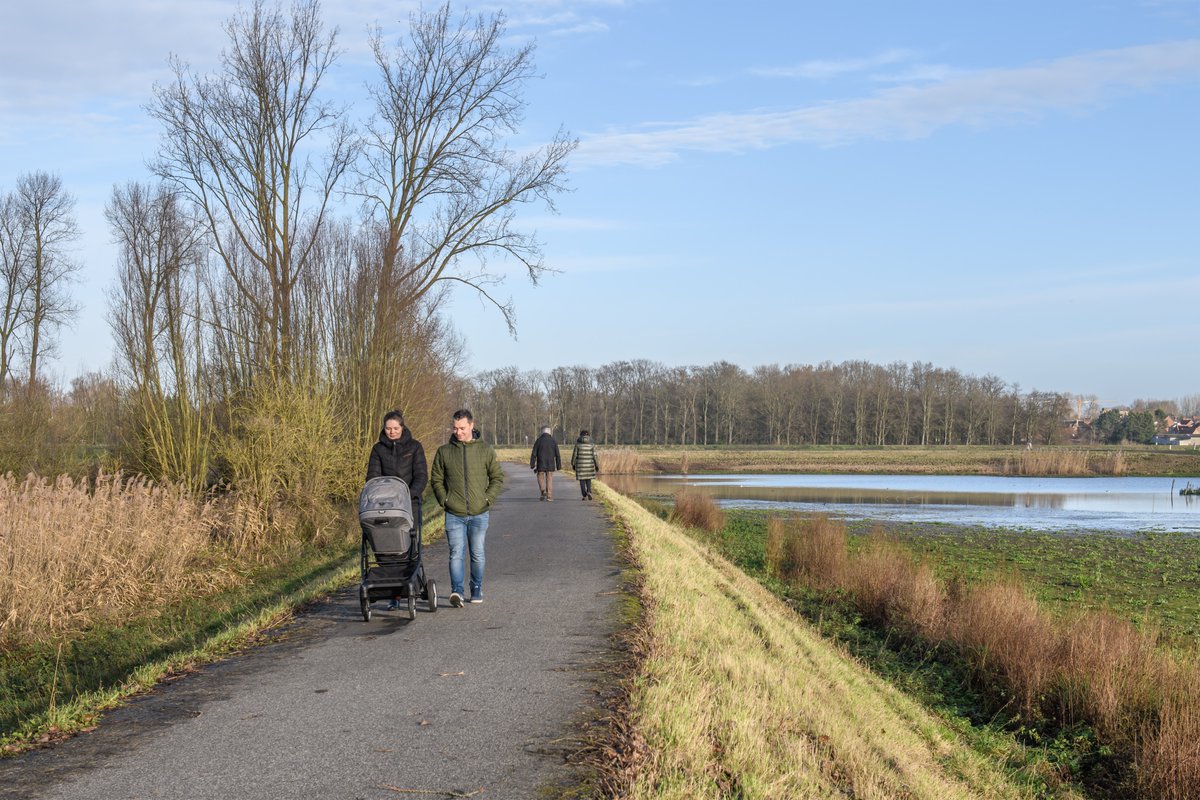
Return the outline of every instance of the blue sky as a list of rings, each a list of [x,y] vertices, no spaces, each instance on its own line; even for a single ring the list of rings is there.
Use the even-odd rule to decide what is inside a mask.
[[[545,243],[546,264],[559,270],[534,287],[514,271],[500,293],[516,302],[518,335],[510,338],[499,315],[468,294],[456,294],[449,309],[468,346],[471,371],[514,365],[524,370],[645,358],[677,366],[727,360],[738,364],[923,361],[1040,390],[1095,396],[1104,404],[1200,395],[1193,357],[1200,335],[1195,308],[1200,292],[1200,1],[1050,2],[682,2],[678,0],[523,1],[504,4],[513,43],[535,38],[540,79],[529,85],[530,110],[516,146],[538,144],[561,126],[581,139],[557,217],[531,207],[521,218]],[[144,163],[156,151],[158,130],[142,110],[173,52],[201,71],[211,66],[225,41],[221,26],[236,2],[49,0],[35,5],[6,3],[0,11],[0,189],[30,169],[58,173],[76,198],[82,228],[79,324],[61,336],[61,376],[105,366],[112,353],[103,299],[114,269],[102,208],[116,183],[149,179]],[[341,0],[322,4],[347,51],[329,89],[364,108],[362,82],[369,79],[364,31],[369,23],[397,33],[414,3]]]

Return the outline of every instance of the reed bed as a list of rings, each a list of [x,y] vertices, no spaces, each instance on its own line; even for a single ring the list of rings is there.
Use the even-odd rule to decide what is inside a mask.
[[[209,593],[240,582],[236,561],[263,552],[270,524],[259,510],[231,499],[207,501],[178,486],[156,484],[142,478],[125,479],[115,474],[101,475],[92,486],[65,476],[52,480],[31,475],[21,482],[9,474],[0,478],[0,641],[45,641],[100,618],[118,620],[153,610],[157,605],[189,595]]]
[[[1180,653],[1158,646],[1156,629],[1141,629],[1107,611],[1087,611],[1054,618],[1017,579],[1003,575],[972,585],[938,581],[928,567],[877,529],[861,552],[848,553],[845,531],[839,537],[828,519],[814,518],[770,523],[766,545],[768,570],[786,582],[826,592],[845,592],[866,617],[904,634],[956,650],[984,689],[1000,688],[1027,720],[1053,719],[1065,725],[1089,723],[1105,743],[1133,760],[1139,797],[1193,798],[1200,783],[1200,667],[1194,653]],[[771,554],[798,553],[811,559],[806,566],[788,567],[786,557]]]
[[[1005,458],[1001,473],[1008,475],[1051,476],[1122,476],[1128,471],[1128,460],[1123,450],[1093,452],[1089,450],[1069,449],[1040,449],[1021,452],[1016,458]]]
[[[631,448],[606,448],[597,452],[603,473],[607,475],[630,474],[637,474],[645,471],[645,465],[642,457],[638,451]]]

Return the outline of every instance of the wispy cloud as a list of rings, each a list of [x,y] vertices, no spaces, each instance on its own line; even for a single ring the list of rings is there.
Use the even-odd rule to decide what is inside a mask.
[[[873,56],[854,59],[830,60],[812,60],[789,66],[759,67],[748,70],[750,74],[766,77],[823,80],[839,77],[846,74],[866,72],[884,66],[911,61],[916,55],[913,51],[902,49],[893,49]]]
[[[1055,111],[1094,108],[1123,92],[1145,90],[1168,81],[1200,78],[1200,39],[1093,52],[1059,59],[1044,64],[1008,69],[995,69],[957,75],[933,85],[888,87],[868,97],[830,102],[795,109],[711,114],[680,122],[651,122],[629,130],[614,130],[583,137],[575,160],[578,165],[630,164],[654,167],[675,160],[684,152],[741,152],[799,143],[832,146],[863,140],[900,140],[926,138],[946,126],[966,126],[979,129],[1034,119]]]

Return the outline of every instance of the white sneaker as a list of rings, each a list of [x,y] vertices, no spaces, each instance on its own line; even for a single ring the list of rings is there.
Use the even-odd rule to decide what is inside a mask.
[[[452,592],[449,598],[450,605],[456,608],[460,608],[464,606],[464,600],[462,595],[457,592]]]

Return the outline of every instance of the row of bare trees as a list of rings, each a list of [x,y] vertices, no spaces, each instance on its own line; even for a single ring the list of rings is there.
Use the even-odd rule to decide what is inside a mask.
[[[338,31],[325,25],[317,0],[299,0],[286,9],[257,0],[226,20],[227,44],[213,73],[204,75],[173,59],[173,80],[155,87],[147,111],[162,127],[161,147],[150,165],[156,182],[117,185],[105,210],[118,249],[118,273],[108,301],[115,346],[114,393],[118,399],[120,451],[122,467],[199,489],[219,482],[263,500],[296,504],[355,492],[383,411],[401,405],[415,434],[437,437],[461,368],[461,342],[440,311],[451,285],[467,286],[492,302],[510,328],[514,309],[494,292],[500,277],[488,268],[488,258],[516,260],[535,281],[544,269],[539,241],[519,230],[514,214],[521,205],[539,202],[553,207],[575,142],[559,131],[545,145],[516,152],[508,144],[524,118],[523,86],[534,74],[531,46],[509,46],[504,15],[452,15],[449,3],[414,13],[407,33],[391,43],[378,30],[369,38],[377,70],[364,108],[341,107],[329,101],[325,83],[340,54]],[[10,310],[0,331],[0,374],[6,389],[16,385],[18,356],[32,383],[48,343],[46,332],[67,308],[55,291],[71,266],[63,249],[75,232],[68,197],[57,180],[37,173],[2,198],[3,248]]]
[[[474,381],[474,401],[490,437],[502,444],[523,444],[541,425],[553,425],[560,436],[570,437],[587,427],[601,443],[677,445],[925,445],[1051,443],[1064,436],[1063,422],[1074,415],[1075,405],[1069,395],[1037,391],[1023,392],[993,375],[978,377],[924,363],[878,365],[861,361],[814,365],[760,366],[748,371],[724,361],[705,366],[671,367],[648,360],[618,361],[595,369],[579,366],[524,372],[512,367],[484,373]]]

